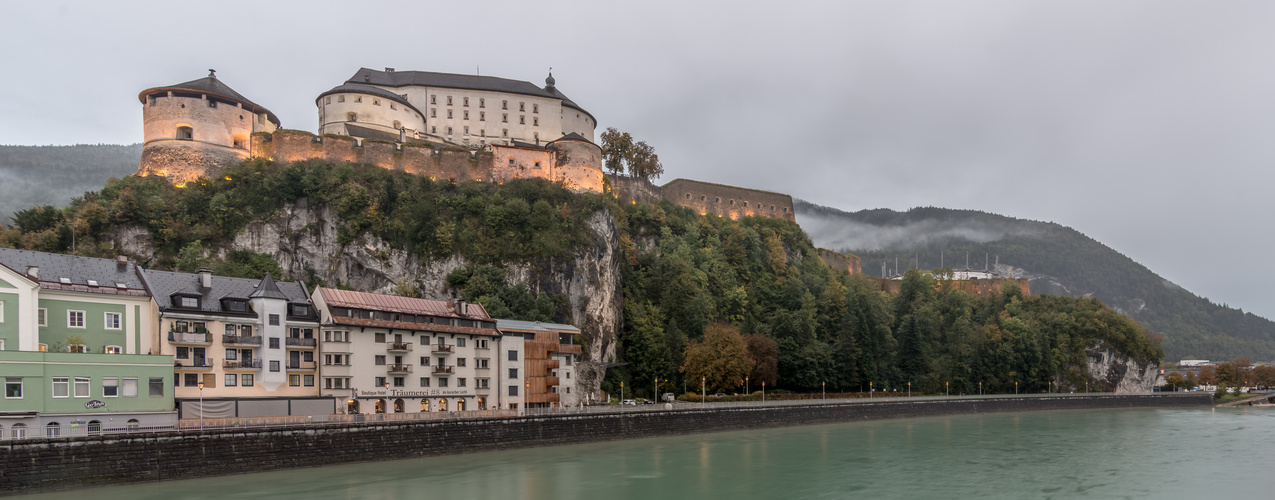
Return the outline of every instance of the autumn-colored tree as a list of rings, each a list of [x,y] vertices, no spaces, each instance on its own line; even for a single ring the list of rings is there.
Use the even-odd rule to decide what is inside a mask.
[[[1185,383],[1184,387],[1188,389],[1193,389],[1199,385],[1195,372],[1188,371],[1185,379]]]
[[[1197,377],[1198,384],[1203,385],[1213,385],[1217,383],[1217,377],[1214,369],[1210,366],[1205,366],[1201,368]]]
[[[773,388],[777,382],[779,349],[775,341],[760,334],[744,335],[747,346],[747,354],[752,363],[752,369],[748,375],[750,384],[760,386],[763,381]]]
[[[1166,387],[1173,389],[1185,387],[1185,377],[1179,372],[1172,372],[1165,377]]]
[[[1264,388],[1268,388],[1275,387],[1275,366],[1264,365],[1253,368],[1250,374],[1250,378],[1252,385]]]
[[[685,360],[682,369],[689,381],[701,380],[713,391],[730,389],[737,385],[737,381],[742,379],[752,370],[751,362],[747,354],[747,344],[736,326],[722,323],[715,323],[708,326],[701,341],[692,341],[687,345]]]
[[[1249,373],[1251,370],[1251,362],[1245,358],[1236,358],[1235,360],[1218,364],[1216,368],[1216,376],[1219,385],[1224,385],[1228,387],[1239,387],[1247,385]]]

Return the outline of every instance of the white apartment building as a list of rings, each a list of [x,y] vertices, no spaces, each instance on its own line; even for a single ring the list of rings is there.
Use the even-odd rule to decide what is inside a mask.
[[[338,401],[345,413],[408,413],[523,408],[527,388],[524,379],[524,345],[522,335],[503,336],[492,319],[481,305],[368,293],[319,287],[313,297],[321,322],[321,393]]]

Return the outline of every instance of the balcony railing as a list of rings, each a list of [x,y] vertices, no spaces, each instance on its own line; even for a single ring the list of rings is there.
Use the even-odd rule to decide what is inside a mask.
[[[262,337],[257,336],[222,335],[222,343],[226,345],[255,345],[257,346],[262,345]]]
[[[211,334],[207,333],[191,333],[170,331],[168,335],[168,342],[184,344],[207,344],[211,343]]]
[[[454,366],[434,366],[432,369],[432,373],[437,374],[452,374],[454,371]]]
[[[223,360],[223,368],[228,369],[260,369],[263,365],[263,361],[260,359],[247,359],[243,360]]]
[[[412,344],[404,342],[388,342],[387,345],[387,351],[392,352],[407,352],[412,350]]]
[[[297,363],[290,362],[287,367],[288,369],[293,370],[314,370],[317,363],[313,361],[302,361]]]
[[[291,346],[302,346],[313,347],[317,345],[317,339],[313,338],[304,338],[286,337],[286,345]]]
[[[399,374],[411,373],[412,369],[410,364],[390,364],[386,366],[389,373],[401,373]]]
[[[453,345],[434,345],[432,351],[435,353],[441,353],[448,354],[453,353]]]
[[[189,360],[183,359],[175,360],[174,366],[180,368],[191,368],[202,369],[211,368],[214,364],[214,360],[211,358],[195,358]]]

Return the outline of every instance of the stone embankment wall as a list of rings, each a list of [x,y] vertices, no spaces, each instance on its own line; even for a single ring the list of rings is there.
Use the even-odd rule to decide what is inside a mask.
[[[0,441],[0,494],[76,488],[95,485],[193,478],[324,465],[588,442],[807,424],[819,424],[893,418],[1020,411],[1204,406],[1213,404],[1211,393],[1184,395],[1005,397],[920,400],[860,400],[819,404],[620,412],[387,424],[350,424],[120,436]]]

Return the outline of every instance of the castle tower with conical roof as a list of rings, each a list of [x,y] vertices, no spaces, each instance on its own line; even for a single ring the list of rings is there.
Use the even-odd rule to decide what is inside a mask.
[[[255,132],[273,132],[281,126],[278,118],[267,109],[252,102],[217,79],[213,69],[207,77],[183,83],[148,89],[138,95],[143,106],[144,144],[138,175],[161,175],[179,186],[204,176],[215,175],[228,166],[249,158],[250,135]]]

